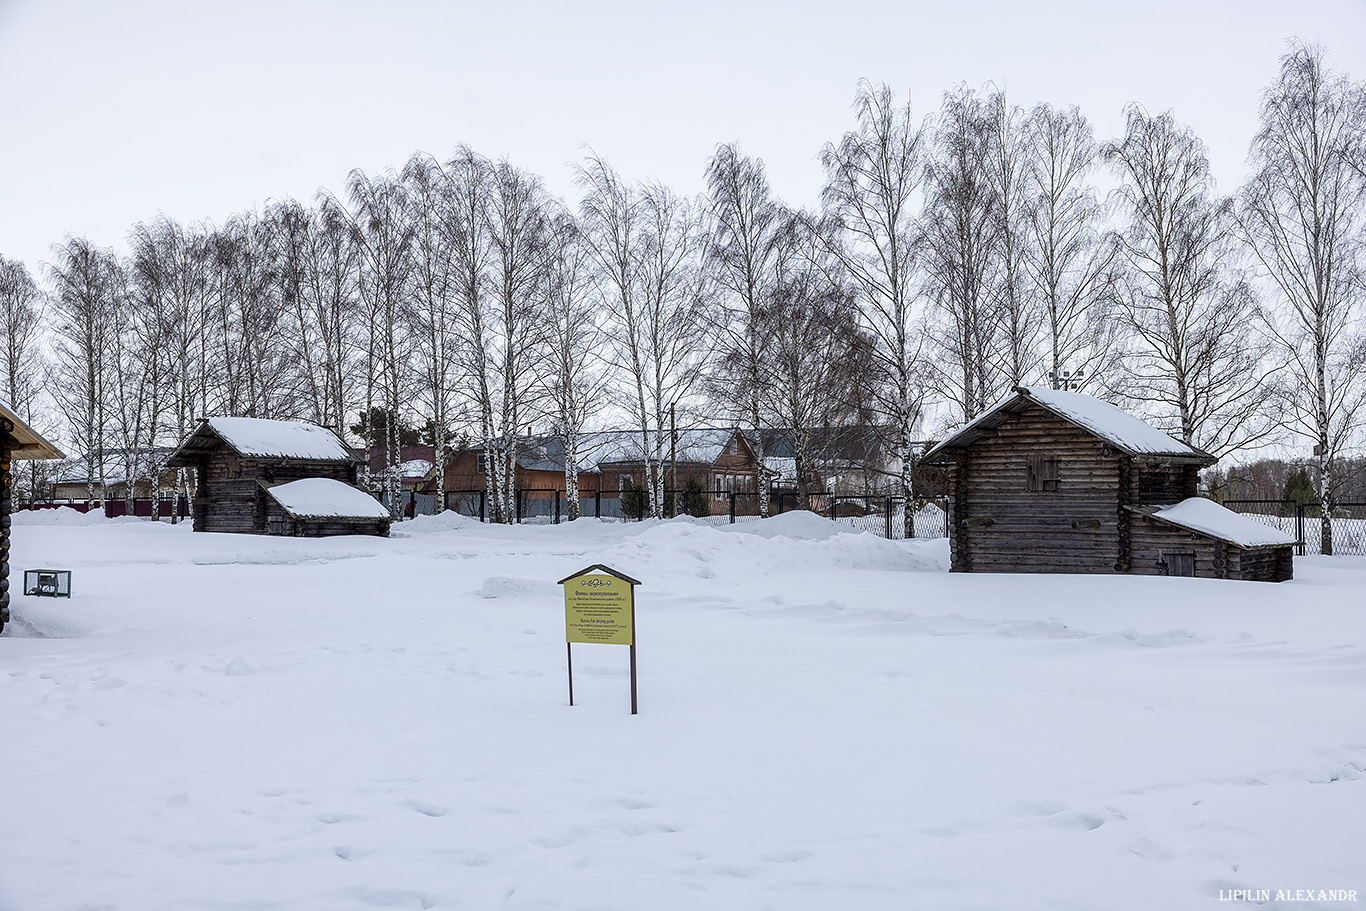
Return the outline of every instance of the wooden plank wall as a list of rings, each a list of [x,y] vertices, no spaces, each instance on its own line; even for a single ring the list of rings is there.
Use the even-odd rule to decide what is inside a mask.
[[[1231,578],[1235,565],[1231,560],[1233,548],[1225,548],[1222,543],[1201,535],[1196,535],[1162,522],[1137,515],[1131,524],[1132,559],[1131,574],[1165,575],[1167,571],[1161,564],[1163,552],[1194,554],[1196,578]]]
[[[1119,553],[1120,455],[1112,453],[1100,440],[1038,406],[1031,406],[971,445],[951,473],[954,521],[953,568],[982,572],[1114,572]],[[1058,490],[1026,491],[1026,465],[1031,453],[1058,459]]]

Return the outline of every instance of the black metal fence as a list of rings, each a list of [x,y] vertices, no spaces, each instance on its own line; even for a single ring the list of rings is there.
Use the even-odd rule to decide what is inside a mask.
[[[1343,502],[1333,504],[1328,516],[1329,536],[1324,535],[1324,508],[1322,503],[1302,503],[1298,501],[1244,499],[1240,500],[1224,500],[1222,505],[1251,519],[1271,525],[1297,538],[1297,554],[1366,555],[1366,502]]]
[[[861,530],[895,540],[906,538],[904,498],[881,494],[841,495],[816,494],[809,497],[809,511]],[[734,524],[760,518],[760,493],[706,492],[694,490],[665,490],[664,514],[669,517],[686,515],[715,524]],[[612,521],[640,521],[650,516],[648,493],[638,490],[589,492],[579,497],[579,516]],[[518,489],[508,510],[512,523],[557,524],[570,518],[569,501],[564,490],[550,489]],[[446,509],[486,523],[497,519],[501,507],[494,497],[480,490],[446,492]],[[915,538],[946,537],[948,532],[948,504],[943,498],[916,500],[913,518]],[[770,496],[769,515],[777,515],[802,509],[799,495],[788,492]]]

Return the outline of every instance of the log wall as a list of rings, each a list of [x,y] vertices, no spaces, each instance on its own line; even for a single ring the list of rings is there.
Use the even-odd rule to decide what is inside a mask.
[[[1198,495],[1199,466],[1193,465],[1147,463],[1139,461],[1135,463],[1130,476],[1130,490],[1131,502],[1136,505],[1170,505]]]
[[[991,572],[1114,572],[1120,555],[1120,457],[1097,438],[1040,407],[1031,405],[973,443],[950,471],[954,533],[951,540],[953,568],[960,571]],[[1056,490],[1027,490],[1027,466],[1031,454],[1058,460],[1058,482]]]
[[[10,541],[12,498],[11,452],[7,433],[11,426],[0,432],[0,631],[10,620],[10,592],[9,569]],[[11,423],[6,419],[5,424]]]
[[[1194,555],[1195,576],[1201,578],[1231,578],[1234,571],[1229,548],[1211,538],[1186,531],[1147,517],[1135,516],[1131,524],[1132,556],[1131,574],[1168,575],[1162,560],[1163,553],[1188,553]]]

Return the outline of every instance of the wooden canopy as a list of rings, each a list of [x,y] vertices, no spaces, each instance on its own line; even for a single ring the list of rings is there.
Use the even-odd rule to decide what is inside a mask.
[[[10,408],[0,404],[0,427],[4,432],[6,445],[11,460],[29,460],[60,459],[65,457],[63,453],[19,418]]]

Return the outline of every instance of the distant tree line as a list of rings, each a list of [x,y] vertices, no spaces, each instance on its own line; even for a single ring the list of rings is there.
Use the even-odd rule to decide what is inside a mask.
[[[820,151],[826,179],[816,212],[790,207],[772,193],[762,161],[722,144],[705,167],[706,191],[694,199],[620,174],[595,152],[577,166],[578,201],[554,199],[539,176],[461,145],[446,161],[419,152],[399,170],[351,174],[340,194],[323,191],[309,203],[284,198],[216,225],[159,219],[132,227],[124,253],[72,236],[57,244],[37,281],[19,262],[0,259],[1,396],[86,457],[93,488],[108,449],[122,453],[125,477],[147,473],[151,451],[183,438],[199,415],[311,419],[399,462],[399,423],[426,428],[439,462],[458,438],[482,449],[495,520],[514,514],[512,464],[529,428],[560,435],[569,454],[564,483],[574,490],[580,436],[610,410],[628,416],[648,459],[644,495],[656,515],[663,509],[668,429],[677,416],[747,428],[794,427],[799,479],[816,458],[801,429],[858,422],[876,428],[901,469],[886,490],[911,497],[920,440],[972,419],[1017,383],[1086,390],[1141,412],[1182,440],[1220,455],[1298,437],[1312,451],[1315,494],[1330,501],[1340,488],[1337,467],[1360,445],[1366,387],[1366,86],[1328,67],[1319,48],[1294,44],[1264,94],[1248,182],[1229,197],[1216,192],[1203,142],[1174,116],[1130,105],[1124,135],[1102,142],[1078,108],[1014,106],[999,89],[955,88],[922,120],[885,85],[860,84],[850,131]]]

